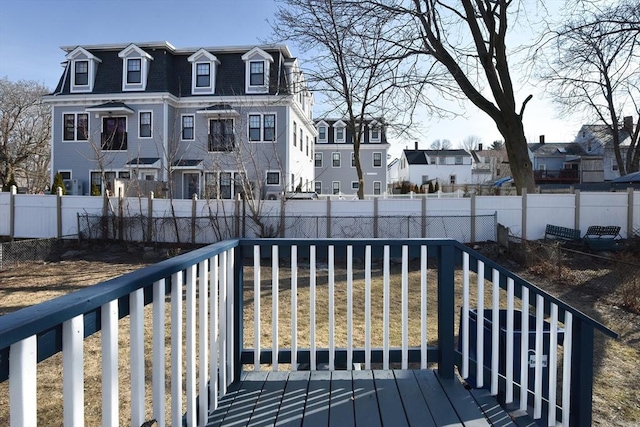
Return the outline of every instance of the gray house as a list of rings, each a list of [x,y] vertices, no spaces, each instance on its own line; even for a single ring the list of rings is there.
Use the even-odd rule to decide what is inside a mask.
[[[52,107],[52,174],[61,173],[72,194],[102,194],[120,181],[129,187],[148,188],[165,192],[167,197],[233,198],[243,193],[259,198],[273,198],[298,185],[311,191],[314,177],[312,141],[316,133],[312,115],[313,98],[306,85],[297,61],[285,45],[179,49],[166,42],[61,47],[66,54],[63,73],[54,93],[44,98]]]
[[[314,189],[318,194],[333,195],[356,195],[359,187],[353,144],[353,131],[345,120],[337,119],[316,120],[317,137],[315,141],[315,154],[314,158],[315,174]],[[366,120],[364,124],[364,133],[360,146],[360,158],[365,186],[363,194],[372,195],[379,195],[386,191],[387,179],[387,154],[389,147],[386,136],[385,127],[382,120]]]

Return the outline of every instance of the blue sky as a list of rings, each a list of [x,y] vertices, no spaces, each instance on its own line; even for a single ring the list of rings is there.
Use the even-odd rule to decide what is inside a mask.
[[[53,90],[62,72],[61,63],[65,58],[60,46],[157,41],[168,41],[177,48],[212,46],[256,45],[269,38],[271,31],[268,21],[277,7],[274,0],[29,0],[0,0],[0,77],[7,77],[11,80],[37,80]],[[434,139],[450,139],[455,145],[469,135],[480,135],[486,146],[496,139],[502,139],[491,120],[472,106],[466,108],[466,117],[453,120],[430,120],[424,117],[427,128],[426,134],[420,138],[420,148],[427,148]],[[528,105],[525,115],[525,132],[531,142],[536,142],[540,134],[545,134],[547,142],[567,142],[573,140],[581,122],[557,119],[552,106],[538,93]],[[413,148],[413,140],[400,139],[395,142],[392,151],[396,154],[406,146]],[[293,54],[303,56],[294,45],[288,44]],[[527,87],[522,90],[522,99],[535,88]],[[322,105],[316,104],[316,114],[322,111]]]

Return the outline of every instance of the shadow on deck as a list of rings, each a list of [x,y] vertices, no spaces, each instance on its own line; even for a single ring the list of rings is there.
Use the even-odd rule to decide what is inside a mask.
[[[512,419],[486,390],[467,390],[457,378],[449,379],[442,378],[433,370],[354,370],[350,371],[317,371],[271,372],[261,371],[243,372],[241,380],[232,385],[209,420],[207,427],[220,426],[386,426],[435,426],[454,425],[477,426],[506,426],[515,425]],[[527,425],[525,420],[519,419],[518,425]]]

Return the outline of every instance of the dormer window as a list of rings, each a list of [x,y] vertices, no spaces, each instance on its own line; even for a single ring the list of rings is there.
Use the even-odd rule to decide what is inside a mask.
[[[141,59],[127,59],[127,84],[141,84]]]
[[[150,64],[153,59],[153,57],[133,43],[126,48],[118,53],[118,55],[123,61],[123,78],[122,91],[142,91],[146,90],[147,80]]]
[[[337,143],[345,143],[346,139],[346,131],[345,133],[346,124],[342,121],[340,120],[334,124],[334,142]]]
[[[268,93],[269,89],[270,64],[274,62],[273,57],[263,50],[257,47],[251,50],[241,57],[244,62],[245,60],[246,77],[245,75],[245,87],[246,93]]]
[[[74,66],[75,78],[74,82],[76,86],[88,86],[89,82],[88,75],[88,61],[75,61]]]
[[[70,66],[69,73],[71,77],[70,88],[70,93],[92,92],[94,84],[97,67],[101,60],[82,47],[77,47],[66,56]]]
[[[216,57],[205,49],[203,47],[187,58],[192,67],[192,77],[191,92],[193,95],[202,94],[206,94],[210,95],[215,93],[216,71],[220,62]]]
[[[369,142],[372,143],[378,143],[381,141],[381,137],[380,126],[376,121],[374,121],[369,124]]]
[[[316,128],[318,133],[317,140],[318,143],[327,143],[328,141],[328,124],[323,120],[316,124]]]

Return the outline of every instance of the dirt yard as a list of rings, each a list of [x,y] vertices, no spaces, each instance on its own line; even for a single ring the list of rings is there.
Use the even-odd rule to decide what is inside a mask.
[[[608,339],[596,331],[596,339],[594,407],[594,426],[630,426],[640,424],[640,343],[640,316],[623,309],[612,296],[615,290],[595,286],[583,287],[565,283],[558,283],[535,274],[535,270],[521,268],[514,262],[506,266],[566,302],[572,305],[617,332],[621,337],[617,340]],[[110,246],[85,246],[67,249],[59,262],[34,262],[22,265],[0,272],[0,316],[36,303],[56,297],[145,266],[176,254],[180,250],[148,248],[140,246],[125,247],[114,245]],[[7,394],[0,391],[0,425],[6,421]]]

